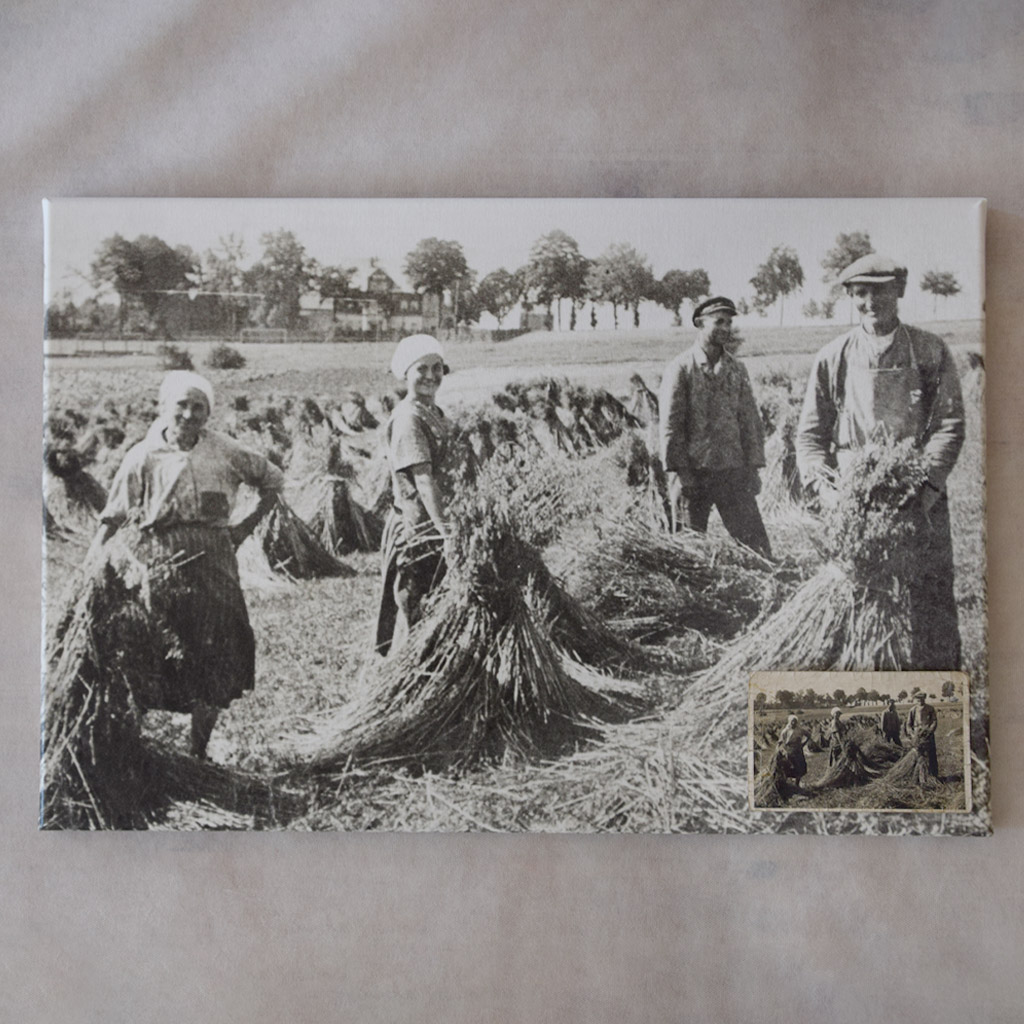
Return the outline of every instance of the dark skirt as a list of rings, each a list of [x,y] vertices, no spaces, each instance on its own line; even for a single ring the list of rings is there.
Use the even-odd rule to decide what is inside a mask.
[[[799,746],[791,749],[782,748],[782,766],[787,778],[801,779],[807,772],[807,764],[803,748]]]
[[[139,556],[151,569],[173,558],[177,566],[167,573],[161,569],[150,572],[150,602],[153,620],[166,636],[160,661],[144,679],[131,681],[135,698],[142,708],[190,712],[198,702],[223,707],[255,685],[255,642],[239,580],[236,555],[227,529],[198,524],[182,524],[141,533]]]
[[[419,617],[422,601],[443,579],[446,568],[443,555],[443,544],[428,522],[419,530],[409,530],[400,512],[392,508],[384,526],[381,548],[382,562],[382,580],[376,632],[376,650],[383,655],[389,654],[397,620],[399,599],[404,604],[411,625]]]

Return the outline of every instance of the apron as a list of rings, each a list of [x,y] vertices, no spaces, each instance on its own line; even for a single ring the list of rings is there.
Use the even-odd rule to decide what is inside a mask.
[[[841,471],[845,469],[854,451],[881,435],[897,441],[912,437],[918,440],[923,435],[927,420],[922,379],[911,337],[907,334],[911,365],[905,367],[883,368],[851,367],[847,363],[845,378],[838,397],[837,436],[837,463]],[[896,332],[908,333],[901,323]]]

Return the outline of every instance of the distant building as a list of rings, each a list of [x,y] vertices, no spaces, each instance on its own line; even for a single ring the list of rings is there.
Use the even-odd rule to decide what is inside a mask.
[[[386,270],[372,259],[356,263],[356,272],[351,278],[349,295],[338,299],[323,299],[316,293],[309,293],[300,299],[300,314],[310,329],[327,331],[333,328],[342,334],[362,334],[375,336],[384,331],[393,331],[402,334],[416,333],[437,325],[437,297],[402,290]]]

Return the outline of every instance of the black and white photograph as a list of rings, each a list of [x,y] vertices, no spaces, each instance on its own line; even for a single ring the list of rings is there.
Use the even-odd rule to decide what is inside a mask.
[[[985,201],[977,199],[436,199],[262,200],[56,199],[45,203],[44,650],[40,826],[45,829],[729,833],[779,832],[982,835],[990,832],[984,447]],[[752,673],[814,673],[806,685],[750,689]],[[885,674],[885,686],[846,683],[849,672]]]
[[[868,812],[909,810],[951,812],[970,811],[969,679],[963,672],[787,672],[754,674],[750,682],[749,752],[751,808],[758,809],[797,807],[857,810]]]

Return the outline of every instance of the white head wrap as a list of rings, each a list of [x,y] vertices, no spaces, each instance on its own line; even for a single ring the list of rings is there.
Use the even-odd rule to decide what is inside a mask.
[[[833,707],[831,711],[832,716],[841,715],[841,709],[838,707]]]
[[[214,393],[211,383],[203,376],[193,371],[181,370],[173,370],[166,373],[159,388],[159,402],[162,409],[172,402],[176,402],[190,390],[199,390],[206,398],[209,412],[213,413]]]
[[[409,368],[419,360],[428,355],[436,355],[444,359],[444,354],[441,345],[433,336],[426,334],[417,334],[403,338],[397,346],[391,361],[391,371],[398,379],[404,379]]]
[[[799,718],[795,714],[791,714],[788,718],[788,724],[797,724]]]

